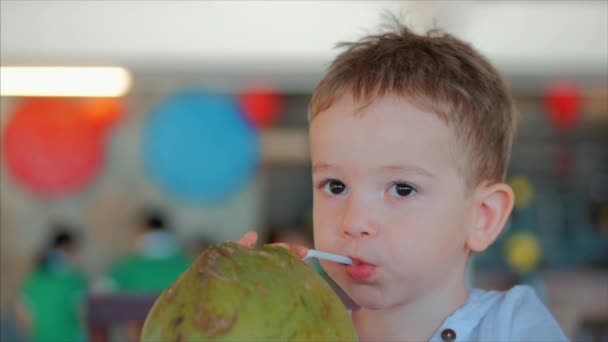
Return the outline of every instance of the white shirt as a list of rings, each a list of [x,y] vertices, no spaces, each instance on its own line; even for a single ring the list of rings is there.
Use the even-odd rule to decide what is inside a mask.
[[[445,320],[440,328],[431,338],[430,342],[457,341],[510,341],[570,341],[564,333],[555,319],[549,311],[539,299],[531,287],[519,285],[505,292],[470,289],[468,298],[464,305]],[[448,339],[455,336],[455,339]]]

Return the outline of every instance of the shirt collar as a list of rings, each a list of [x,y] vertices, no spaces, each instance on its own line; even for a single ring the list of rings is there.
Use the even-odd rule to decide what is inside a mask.
[[[441,342],[446,340],[442,338],[442,334],[446,329],[450,329],[454,331],[456,335],[456,340],[466,340],[473,330],[490,309],[494,303],[494,300],[489,300],[492,296],[490,292],[485,291],[478,289],[468,289],[469,296],[463,305],[449,316],[446,319],[441,326],[432,337],[429,341],[436,342]]]

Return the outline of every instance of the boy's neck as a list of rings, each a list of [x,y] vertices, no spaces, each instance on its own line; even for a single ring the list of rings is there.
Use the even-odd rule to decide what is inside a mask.
[[[360,341],[428,341],[439,328],[448,316],[464,305],[468,297],[468,292],[464,284],[464,279],[458,279],[457,284],[444,284],[425,296],[418,298],[414,301],[402,304],[388,309],[376,310],[361,309],[354,312],[352,316],[357,332]]]

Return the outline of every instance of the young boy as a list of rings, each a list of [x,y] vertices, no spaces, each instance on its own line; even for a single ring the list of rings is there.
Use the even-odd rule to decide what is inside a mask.
[[[558,341],[568,340],[555,320],[529,287],[517,286],[505,293],[465,288],[465,268],[469,257],[488,248],[502,231],[513,207],[514,197],[511,187],[503,183],[515,128],[515,111],[507,86],[493,66],[469,45],[450,35],[436,31],[419,36],[401,25],[393,32],[365,37],[358,42],[345,44],[346,50],[336,58],[314,92],[309,109],[311,155],[314,190],[314,242],[317,249],[352,257],[356,265],[345,265],[322,261],[322,266],[331,277],[361,308],[351,313],[360,341]],[[257,236],[249,232],[240,241],[247,246],[255,243]],[[300,257],[305,250],[292,248]]]

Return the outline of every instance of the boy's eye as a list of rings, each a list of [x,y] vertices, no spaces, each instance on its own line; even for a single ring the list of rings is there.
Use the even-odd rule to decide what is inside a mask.
[[[390,190],[390,195],[396,197],[407,197],[412,195],[416,193],[418,191],[408,184],[404,183],[396,183],[391,186]]]
[[[346,188],[345,184],[339,181],[335,180],[331,180],[327,181],[324,187],[325,192],[329,194],[338,195],[343,193],[346,189]]]

